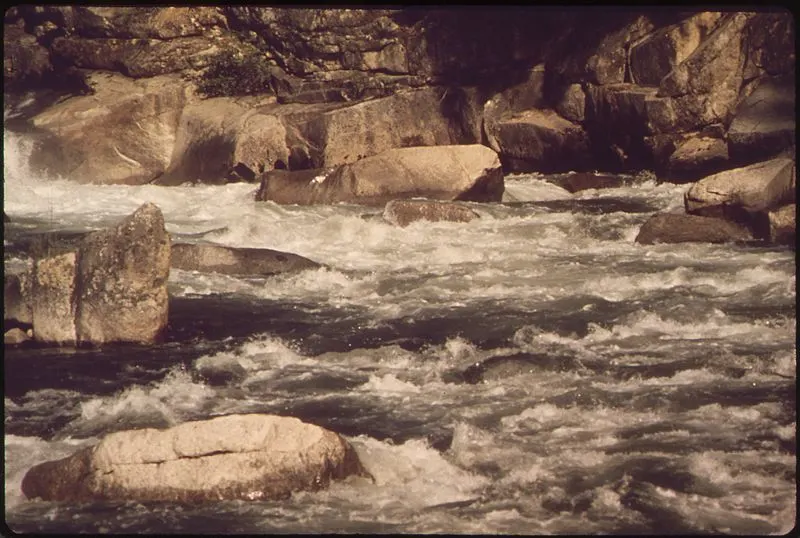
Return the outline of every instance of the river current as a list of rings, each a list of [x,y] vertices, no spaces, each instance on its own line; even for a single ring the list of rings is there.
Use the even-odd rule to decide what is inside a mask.
[[[635,244],[640,225],[654,212],[680,210],[686,185],[659,183],[645,173],[632,178],[626,187],[570,193],[537,174],[507,176],[503,203],[471,205],[482,217],[469,223],[417,222],[401,229],[382,220],[379,209],[349,205],[302,207],[253,202],[254,185],[157,187],[84,185],[36,176],[28,170],[24,140],[4,134],[4,210],[13,221],[5,225],[5,271],[20,271],[30,260],[12,253],[15,242],[44,231],[79,232],[113,225],[147,200],[159,205],[174,240],[273,249],[299,254],[324,264],[324,268],[266,278],[246,278],[173,270],[169,277],[170,325],[166,341],[156,346],[106,346],[100,349],[6,348],[4,362],[5,520],[17,532],[74,533],[508,533],[512,534],[677,533],[781,534],[792,530],[796,517],[796,266],[794,250],[743,244]],[[375,482],[360,479],[334,483],[329,489],[273,502],[221,502],[198,505],[129,502],[73,504],[27,500],[19,490],[23,475],[32,465],[66,456],[116,430],[165,426],[226,414],[255,412],[294,416],[341,433],[351,442]]]

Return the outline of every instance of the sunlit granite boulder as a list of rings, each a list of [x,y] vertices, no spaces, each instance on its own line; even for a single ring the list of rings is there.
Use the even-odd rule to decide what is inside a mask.
[[[30,274],[23,277],[29,284],[15,287],[14,281],[7,281],[7,287],[20,292],[19,300],[8,304],[5,317],[26,318],[26,309],[30,308],[30,322],[33,326],[34,339],[39,342],[67,345],[115,342],[150,343],[157,340],[167,324],[168,307],[167,280],[169,274],[170,242],[160,209],[152,203],[146,203],[115,227],[90,233],[79,242],[75,250],[37,259]]]
[[[317,490],[327,487],[331,481],[353,475],[367,475],[354,449],[340,435],[292,417],[251,414],[225,416],[182,424],[165,430],[145,429],[116,432],[108,435],[98,443],[61,460],[42,463],[31,468],[22,480],[22,491],[29,498],[62,501],[123,500],[192,502],[229,500],[264,500],[286,498],[296,491]]]
[[[272,201],[283,204],[297,204],[301,205],[347,203],[380,206],[391,200],[401,198],[423,197],[437,200],[500,201],[504,190],[503,172],[497,154],[488,147],[480,145],[452,145],[431,147],[413,147],[394,149],[325,171],[309,171],[289,172],[278,170],[264,173],[256,197],[256,201]]]
[[[184,243],[171,245],[171,267],[178,269],[205,272],[214,272],[235,275],[250,275],[254,276],[265,275],[319,268],[321,265],[311,260],[295,254],[282,252],[269,249],[251,248],[235,248],[209,244],[191,244]]]

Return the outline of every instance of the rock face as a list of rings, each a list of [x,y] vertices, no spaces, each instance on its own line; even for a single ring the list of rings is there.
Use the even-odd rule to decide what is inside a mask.
[[[177,269],[238,275],[270,275],[287,272],[318,268],[322,265],[301,256],[268,249],[248,248],[234,248],[208,244],[173,244],[171,248],[171,267]]]
[[[503,175],[497,153],[482,145],[459,146],[415,147],[390,150],[375,156],[362,159],[352,164],[342,165],[329,172],[319,171],[290,172],[276,171],[265,173],[256,196],[256,201],[273,201],[278,203],[307,205],[314,204],[351,203],[378,206],[397,198],[422,197],[441,200],[500,201],[504,190]]]
[[[146,203],[114,228],[92,233],[83,240],[78,251],[76,274],[76,290],[77,304],[75,322],[78,343],[130,342],[149,343],[158,338],[167,324],[168,304],[167,284],[170,262],[170,239],[165,229],[163,216],[159,208],[151,203]],[[37,333],[34,316],[34,328]]]
[[[795,145],[796,118],[795,105],[795,78],[781,77],[774,79],[764,79],[752,94],[738,105],[735,117],[728,132],[728,143],[731,154],[739,162],[747,163],[771,157]]]
[[[92,74],[89,78],[96,94],[70,98],[43,111],[30,121],[39,134],[40,140],[31,156],[31,164],[49,174],[84,183],[93,182],[111,184],[144,184],[161,175],[170,163],[179,118],[184,105],[190,98],[189,86],[177,76],[156,77],[134,81],[121,74]]]
[[[23,478],[22,489],[26,497],[48,500],[78,502],[97,500],[123,500],[193,502],[227,500],[265,500],[286,498],[296,491],[326,488],[331,480],[366,474],[353,448],[338,434],[293,418],[267,415],[229,415],[201,421],[184,423],[166,430],[145,429],[112,433],[95,446],[84,449],[63,460],[42,463],[31,468]]]
[[[398,226],[404,227],[416,221],[421,220],[431,221],[468,222],[480,217],[477,213],[468,207],[457,203],[422,200],[394,200],[386,204],[382,217],[389,222]]]
[[[722,243],[727,242],[753,240],[753,236],[747,228],[730,221],[720,218],[683,214],[662,213],[653,215],[642,227],[635,241],[641,244],[694,242]]]
[[[30,275],[27,273],[8,273],[4,275],[4,320],[14,320],[20,323],[27,324],[32,324],[32,311],[30,301]]]

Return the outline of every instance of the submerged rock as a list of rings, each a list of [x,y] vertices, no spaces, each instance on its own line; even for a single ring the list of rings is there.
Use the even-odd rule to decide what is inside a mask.
[[[293,271],[318,268],[322,266],[311,260],[298,255],[269,249],[249,248],[236,248],[207,244],[172,244],[170,267],[186,270],[204,271],[235,275],[269,275]]]
[[[399,226],[404,227],[418,220],[436,221],[467,222],[480,217],[477,213],[468,207],[457,203],[425,200],[395,200],[388,203],[385,207],[383,217],[386,221]]]
[[[352,446],[338,434],[292,417],[252,414],[225,416],[182,424],[165,430],[145,429],[116,432],[108,435],[96,445],[84,449],[62,460],[46,462],[32,467],[23,478],[22,490],[26,497],[48,500],[78,502],[97,500],[117,500],[193,502],[229,500],[265,500],[286,498],[296,491],[324,489],[332,480],[367,474]]]
[[[273,171],[265,173],[255,200],[299,205],[343,203],[351,203],[378,206],[398,198],[422,197],[439,200],[500,201],[504,190],[503,175],[497,154],[488,147],[480,145],[413,147],[389,150],[378,155],[340,166],[328,172],[318,170],[297,172]]]
[[[736,241],[754,240],[752,233],[745,227],[722,218],[708,217],[678,213],[663,213],[653,215],[641,228],[635,240],[638,244],[700,242],[720,243]]]

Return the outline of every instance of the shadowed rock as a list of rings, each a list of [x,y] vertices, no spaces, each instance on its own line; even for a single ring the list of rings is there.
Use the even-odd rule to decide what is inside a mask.
[[[663,213],[653,215],[642,227],[635,241],[642,244],[694,242],[724,243],[725,242],[754,240],[753,236],[747,228],[725,219],[684,214]]]
[[[777,244],[796,245],[796,204],[788,204],[776,210],[768,212],[768,216],[770,231],[770,242]]]
[[[223,416],[206,420],[184,423],[166,430],[147,429],[123,431],[110,434],[94,446],[86,448],[62,460],[47,462],[32,467],[23,478],[22,490],[26,497],[48,500],[78,502],[97,500],[125,500],[191,502],[228,500],[265,500],[286,498],[294,491],[325,489],[331,481],[353,475],[367,475],[353,447],[338,434],[290,417],[252,414]]]
[[[468,207],[457,203],[422,200],[393,200],[386,205],[383,215],[384,219],[393,224],[403,227],[407,226],[413,222],[420,220],[435,221],[467,222],[480,217],[477,213]]]
[[[178,269],[206,272],[214,272],[233,275],[269,275],[293,271],[320,268],[320,264],[298,255],[268,249],[250,248],[236,248],[207,244],[173,244],[171,252],[171,267]]]

